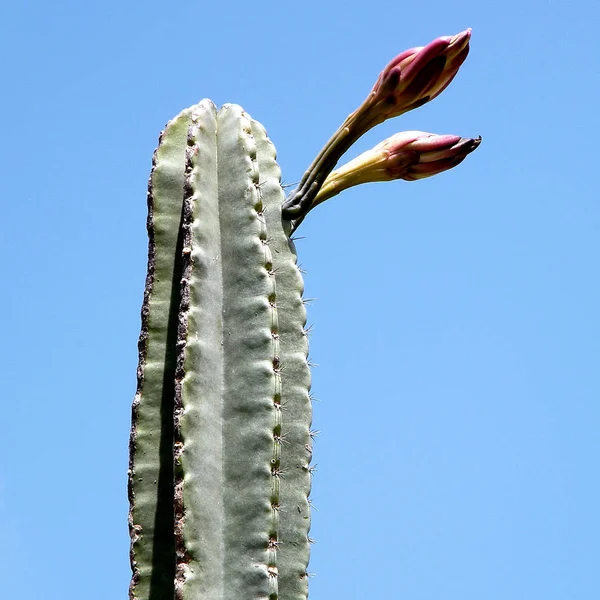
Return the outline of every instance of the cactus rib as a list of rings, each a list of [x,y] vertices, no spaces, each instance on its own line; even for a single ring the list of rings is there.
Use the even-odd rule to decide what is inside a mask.
[[[214,107],[194,111],[189,139],[189,162],[184,215],[187,262],[183,279],[182,308],[178,343],[181,350],[177,374],[176,475],[177,598],[267,597],[277,592],[274,562],[268,540],[277,537],[271,506],[273,469],[273,433],[276,409],[273,399],[277,387],[272,339],[272,285],[261,239],[261,206],[254,184],[258,182],[258,171],[252,166],[255,149],[239,107],[225,105],[217,116]]]
[[[183,163],[186,149],[186,139],[191,110],[187,109],[169,122],[161,135],[154,155],[148,190],[148,218],[147,227],[149,236],[148,269],[142,314],[142,329],[139,342],[138,388],[133,402],[128,485],[130,504],[131,565],[133,574],[130,589],[130,597],[154,600],[172,595],[175,558],[173,523],[173,420],[176,327],[179,307],[179,285],[182,237],[180,227],[184,181]]]
[[[283,191],[280,184],[281,172],[276,160],[276,152],[261,123],[253,121],[252,128],[258,151],[258,159],[261,175],[261,189],[266,208],[265,215],[269,232],[269,244],[274,259],[275,277],[277,288],[277,305],[280,318],[280,359],[282,367],[283,404],[282,415],[282,432],[285,442],[282,453],[281,505],[280,546],[278,558],[280,576],[279,581],[280,599],[297,600],[306,599],[308,592],[307,568],[309,557],[309,545],[310,511],[308,499],[311,485],[309,466],[312,454],[312,443],[310,431],[312,409],[309,395],[310,383],[310,373],[307,362],[308,342],[305,328],[306,322],[306,310],[302,299],[303,283],[293,242],[289,238],[290,222],[282,219]]]

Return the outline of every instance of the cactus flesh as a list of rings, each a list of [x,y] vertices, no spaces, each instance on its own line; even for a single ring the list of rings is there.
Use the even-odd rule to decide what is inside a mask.
[[[130,480],[133,581],[131,598],[298,598],[306,597],[308,547],[311,440],[309,434],[311,415],[302,282],[289,232],[290,224],[280,217],[284,198],[274,148],[262,127],[235,105],[224,105],[218,112],[210,101],[203,101],[169,122],[156,152],[149,188],[150,265],[143,312],[138,390],[133,409]]]

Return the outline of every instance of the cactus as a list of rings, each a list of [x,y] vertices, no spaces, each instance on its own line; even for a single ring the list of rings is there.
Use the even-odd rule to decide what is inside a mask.
[[[470,31],[451,38],[440,38],[425,48],[408,51],[387,66],[367,100],[346,121],[310,167],[296,191],[285,199],[274,147],[262,126],[236,105],[226,104],[218,110],[209,99],[185,110],[166,125],[154,155],[148,190],[149,259],[139,344],[138,386],[132,409],[129,480],[132,579],[129,598],[141,600],[204,600],[258,598],[297,600],[306,599],[310,520],[309,501],[312,456],[310,381],[303,285],[290,235],[314,206],[356,183],[398,178],[418,179],[452,167],[478,146],[479,140],[417,133],[400,144],[384,143],[335,172],[331,172],[351,143],[376,123],[433,99],[450,81],[467,54]],[[407,64],[420,63],[402,79]],[[447,69],[439,65],[451,54]]]

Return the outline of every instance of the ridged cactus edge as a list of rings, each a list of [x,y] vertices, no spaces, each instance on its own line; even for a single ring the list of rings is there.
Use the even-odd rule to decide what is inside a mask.
[[[397,179],[416,180],[451,169],[478,147],[481,139],[411,131],[397,134],[334,171],[339,159],[360,136],[379,123],[433,100],[452,81],[469,50],[469,30],[404,52],[390,62],[363,103],[342,124],[308,168],[295,191],[285,197],[275,150],[262,125],[233,103],[218,108],[207,99],[183,111],[167,124],[154,154],[148,188],[148,271],[143,301],[136,394],[133,403],[128,487],[132,577],[130,600],[306,600],[308,593],[308,578],[312,441],[312,414],[305,302],[292,234],[314,207],[356,184]]]

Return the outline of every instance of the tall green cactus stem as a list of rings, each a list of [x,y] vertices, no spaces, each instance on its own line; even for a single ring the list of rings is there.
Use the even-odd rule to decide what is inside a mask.
[[[205,100],[169,123],[156,155],[149,195],[152,204],[150,263],[144,312],[145,325],[140,344],[140,384],[135,403],[130,477],[133,578],[130,597],[142,599],[177,598],[182,600],[239,598],[302,599],[307,595],[309,462],[311,454],[309,429],[311,416],[302,282],[288,235],[290,224],[281,217],[283,198],[275,152],[262,127],[235,105],[226,105],[219,111]],[[175,460],[174,483],[157,490],[156,483],[169,469],[162,456],[142,452],[143,424],[149,412],[154,426],[170,443],[171,458]],[[152,226],[160,221],[159,207],[171,216],[180,215],[176,229],[184,238],[163,240]],[[149,354],[157,346],[170,355],[153,388]],[[169,521],[175,537],[156,552],[158,533],[155,524]],[[154,266],[161,251],[171,257],[172,272],[161,281]],[[180,304],[176,294],[157,296],[169,279],[172,289],[181,281]],[[174,427],[155,416],[161,410],[174,416]],[[153,317],[161,314],[165,327],[152,329]],[[165,318],[168,304],[171,315],[178,306],[177,321]],[[161,175],[172,184],[163,197]],[[174,353],[178,356],[175,373],[172,362]],[[144,498],[157,497],[154,505]]]

